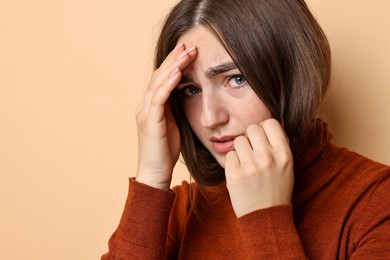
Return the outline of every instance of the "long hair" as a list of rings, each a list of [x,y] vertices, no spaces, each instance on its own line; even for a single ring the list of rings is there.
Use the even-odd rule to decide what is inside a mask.
[[[310,11],[304,0],[228,0],[181,0],[172,10],[166,20],[159,37],[156,50],[155,67],[157,69],[177,43],[182,34],[197,26],[203,26],[213,33],[227,51],[254,91],[271,112],[272,116],[281,123],[290,140],[304,135],[313,128],[313,120],[318,114],[322,99],[328,88],[331,70],[331,56],[328,41],[322,30]],[[209,186],[219,184],[225,180],[224,170],[201,143],[193,132],[187,121],[183,111],[180,95],[173,91],[170,100],[176,121],[180,130],[181,140],[181,152],[189,172],[198,184]]]

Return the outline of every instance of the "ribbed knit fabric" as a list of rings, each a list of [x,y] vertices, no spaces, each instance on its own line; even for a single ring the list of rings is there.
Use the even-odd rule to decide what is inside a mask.
[[[128,198],[123,215],[118,228],[109,240],[109,252],[102,256],[103,259],[276,259],[390,259],[390,167],[374,162],[346,149],[338,147],[329,142],[331,138],[325,123],[318,121],[315,133],[304,142],[300,141],[293,143],[295,184],[293,194],[292,205],[283,205],[255,211],[238,218],[234,214],[226,186],[203,187],[185,182],[169,191],[154,189],[131,179]]]

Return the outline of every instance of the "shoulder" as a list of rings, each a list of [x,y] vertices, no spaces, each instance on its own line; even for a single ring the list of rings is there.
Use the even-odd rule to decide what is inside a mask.
[[[338,196],[340,204],[351,203],[351,207],[355,208],[360,206],[365,215],[372,213],[377,214],[380,212],[390,215],[390,186],[390,167],[382,163],[370,159],[353,151],[330,144],[328,150],[332,155],[334,162],[328,164],[328,180],[333,184],[329,185],[334,192],[331,196]]]
[[[359,158],[352,168],[356,173],[353,175],[349,184],[349,193],[344,193],[354,198],[350,216],[351,229],[350,233],[354,239],[353,245],[357,248],[364,245],[377,244],[373,247],[379,247],[377,242],[389,239],[390,223],[390,167],[356,154],[352,156]],[[345,201],[348,197],[344,196]]]
[[[390,179],[390,167],[386,165],[372,160],[357,153],[330,143],[324,149],[319,156],[303,172],[296,174],[296,193],[310,194],[321,201],[325,204],[332,204],[328,207],[342,208],[351,210],[353,208],[361,208],[362,212],[373,203],[372,199],[376,196],[382,196],[382,203],[390,205],[390,200],[384,198],[390,198],[390,189],[389,185]]]
[[[320,175],[332,175],[332,181],[344,179],[349,182],[356,180],[367,182],[378,181],[384,178],[388,178],[390,170],[389,166],[366,157],[347,148],[339,146],[333,143],[328,143],[322,150],[318,156],[311,162],[309,170],[319,174]]]
[[[353,151],[351,151],[345,148],[341,148],[333,144],[330,144],[327,150],[327,153],[330,153],[334,159],[334,163],[332,166],[333,170],[338,173],[339,177],[348,178],[349,182],[354,180],[362,184],[370,184],[379,183],[385,180],[390,178],[390,166],[384,164],[373,160],[366,157]]]

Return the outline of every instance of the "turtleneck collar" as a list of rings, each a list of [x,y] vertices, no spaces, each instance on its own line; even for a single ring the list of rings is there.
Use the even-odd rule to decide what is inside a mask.
[[[330,141],[332,138],[332,134],[328,130],[328,124],[320,119],[316,119],[314,125],[314,129],[304,136],[297,138],[291,142],[291,149],[293,154],[294,160],[294,172],[296,176],[298,174],[316,158],[318,157],[321,152]]]

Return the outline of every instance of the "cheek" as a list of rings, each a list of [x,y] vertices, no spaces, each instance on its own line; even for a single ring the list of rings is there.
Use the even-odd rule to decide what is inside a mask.
[[[254,94],[250,99],[246,100],[245,105],[240,106],[245,109],[240,111],[242,111],[242,118],[245,118],[245,121],[252,123],[259,123],[263,121],[272,117],[271,113],[267,106],[258,98],[256,94],[252,93]]]
[[[257,122],[261,122],[272,117],[270,110],[262,103],[258,106],[258,109],[256,114],[258,118],[256,120]]]

